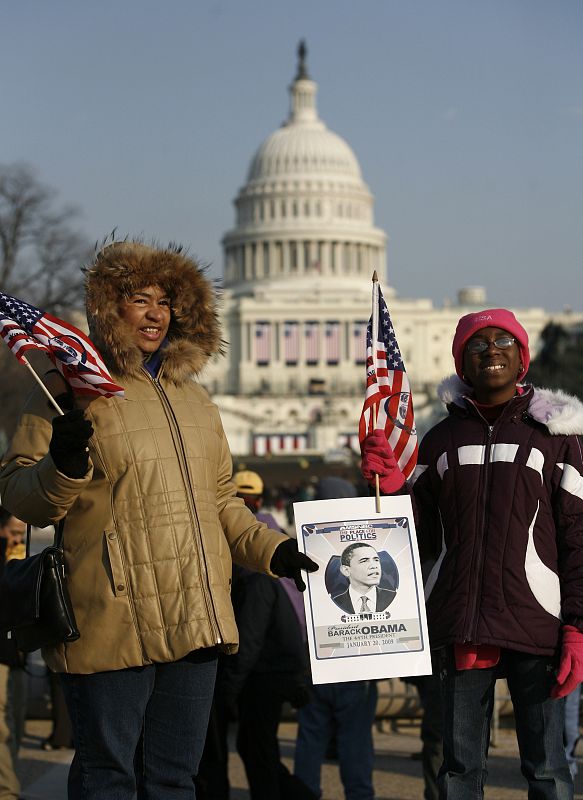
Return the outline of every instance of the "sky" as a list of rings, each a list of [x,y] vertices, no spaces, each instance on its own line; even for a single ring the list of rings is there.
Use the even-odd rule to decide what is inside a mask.
[[[401,297],[430,297],[438,306],[468,284],[486,287],[489,304],[583,310],[583,3],[579,0],[341,0],[103,0],[0,0],[0,163],[26,162],[34,167],[40,180],[58,190],[58,202],[79,208],[78,226],[92,243],[116,228],[121,233],[182,242],[218,277],[222,275],[221,236],[234,225],[233,200],[244,182],[250,160],[262,141],[286,119],[289,106],[288,87],[296,72],[298,40],[307,41],[309,74],[318,84],[319,117],[352,146],[375,201],[375,223],[388,233],[388,281]]]

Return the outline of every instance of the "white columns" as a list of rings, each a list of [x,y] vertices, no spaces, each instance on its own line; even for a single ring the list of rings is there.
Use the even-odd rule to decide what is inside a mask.
[[[285,275],[289,275],[290,271],[290,252],[289,241],[282,241],[282,273]]]
[[[305,269],[305,258],[304,241],[300,240],[296,242],[296,249],[297,271],[298,275],[304,275],[306,270]]]
[[[243,252],[243,275],[246,280],[252,279],[252,245],[248,243],[244,245]]]
[[[255,245],[255,273],[256,277],[260,279],[264,277],[265,273],[264,271],[263,252],[263,241],[258,240]]]

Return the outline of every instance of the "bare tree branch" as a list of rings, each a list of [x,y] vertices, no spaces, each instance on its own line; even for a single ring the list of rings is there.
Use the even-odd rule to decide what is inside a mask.
[[[71,226],[78,213],[74,207],[55,207],[55,192],[40,182],[31,166],[18,164],[0,165],[0,289],[54,313],[59,313],[81,304],[82,290],[81,266],[88,260],[91,249],[84,237]]]

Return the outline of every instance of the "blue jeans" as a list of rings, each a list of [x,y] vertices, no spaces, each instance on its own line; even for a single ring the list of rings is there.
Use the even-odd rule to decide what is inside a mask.
[[[194,780],[204,745],[216,674],[217,656],[214,648],[195,651],[179,661],[87,675],[73,674],[62,675],[62,683],[74,730],[75,752],[69,775],[68,800],[191,800],[195,799]]]
[[[373,748],[372,727],[375,716],[377,697],[376,683],[372,681],[357,681],[353,682],[316,685],[311,688],[312,698],[308,704],[298,710],[299,725],[295,756],[295,773],[318,798],[321,794],[321,767],[325,757],[327,747],[332,735],[336,735],[341,778],[344,788],[346,800],[373,800],[374,794],[372,779],[374,752]]]
[[[442,684],[444,709],[444,760],[438,779],[441,800],[478,800],[482,798],[487,775],[487,761],[496,677],[506,676],[513,705],[522,772],[528,783],[528,800],[572,800],[574,789],[563,746],[564,700],[551,700],[549,693],[554,681],[555,659],[507,650],[502,651],[500,664],[493,668],[456,671],[452,648],[443,648],[437,655],[437,663]]]
[[[576,746],[579,739],[579,720],[581,693],[581,683],[565,698],[565,716],[564,741],[567,759],[572,776],[574,777],[577,772],[577,765],[575,753]]]

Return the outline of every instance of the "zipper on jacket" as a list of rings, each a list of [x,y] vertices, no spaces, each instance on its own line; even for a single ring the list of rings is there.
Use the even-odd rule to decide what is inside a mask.
[[[483,566],[485,546],[485,539],[487,527],[486,522],[488,514],[489,480],[490,455],[493,438],[494,425],[489,425],[483,416],[478,412],[479,416],[487,426],[486,440],[482,472],[483,476],[482,503],[480,522],[478,529],[479,539],[477,543],[477,549],[474,572],[477,578],[471,610],[464,635],[464,641],[469,642],[473,641],[477,635],[478,615],[478,603],[481,592],[483,577]]]
[[[476,582],[476,589],[473,595],[471,606],[471,614],[466,619],[464,634],[464,642],[475,641],[478,627],[478,605],[483,583],[483,566],[485,550],[485,541],[489,508],[489,480],[491,448],[497,437],[498,431],[506,420],[510,421],[514,413],[508,414],[508,408],[514,403],[512,398],[492,426],[483,416],[473,402],[469,401],[474,411],[487,428],[485,452],[483,470],[484,479],[483,484],[483,499],[479,537],[479,546],[475,562]]]
[[[188,469],[188,463],[185,446],[181,435],[179,425],[170,402],[158,378],[153,378],[148,371],[142,368],[143,372],[153,384],[160,397],[167,416],[179,444],[180,452],[177,453],[184,479],[186,494],[190,502],[190,510],[199,545],[198,557],[200,570],[205,580],[200,582],[208,616],[215,639],[215,644],[220,644],[222,640],[218,618],[209,588],[208,572],[202,539],[202,535],[195,502],[190,483]]]

